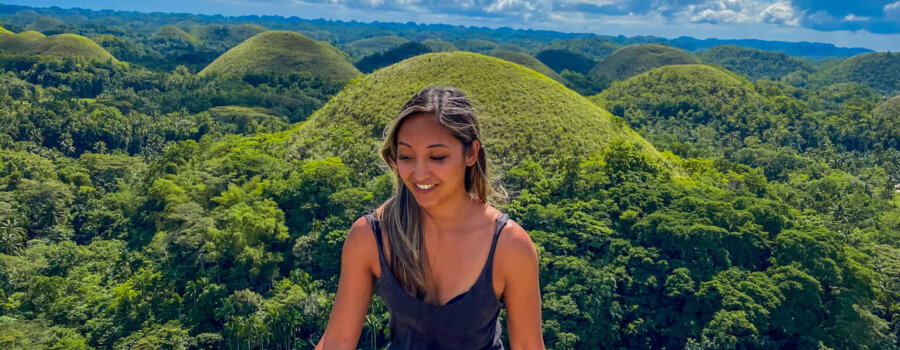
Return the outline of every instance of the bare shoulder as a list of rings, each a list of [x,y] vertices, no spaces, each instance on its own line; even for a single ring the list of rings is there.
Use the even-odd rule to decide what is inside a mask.
[[[502,230],[498,240],[495,255],[503,267],[510,267],[523,266],[522,264],[536,265],[538,260],[536,249],[533,242],[525,229],[512,219],[509,219]]]
[[[377,249],[377,243],[371,226],[368,220],[365,216],[360,216],[352,225],[347,234],[343,247],[344,260],[356,264],[362,264],[374,271],[374,265],[378,262]]]

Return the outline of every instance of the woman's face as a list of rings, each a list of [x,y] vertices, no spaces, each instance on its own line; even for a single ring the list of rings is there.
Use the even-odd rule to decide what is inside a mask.
[[[441,125],[435,121],[433,115],[426,113],[421,113],[408,117],[401,125],[397,134],[397,170],[406,187],[412,192],[420,207],[425,208],[433,208],[440,204],[465,194],[465,168],[475,164],[479,145],[477,140],[473,141],[473,150],[468,157],[464,157],[463,144]]]

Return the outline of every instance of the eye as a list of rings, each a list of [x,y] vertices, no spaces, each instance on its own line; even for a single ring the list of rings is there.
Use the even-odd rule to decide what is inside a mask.
[[[406,156],[398,156],[398,159],[401,160],[407,160],[411,158],[412,157]]]
[[[431,159],[436,161],[440,161],[444,160],[447,156],[440,156],[438,157],[431,157]]]

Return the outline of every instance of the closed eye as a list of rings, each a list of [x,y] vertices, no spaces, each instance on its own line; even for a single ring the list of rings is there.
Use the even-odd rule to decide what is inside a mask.
[[[432,160],[437,161],[441,161],[448,157],[446,156],[439,156],[437,157],[430,157]],[[407,156],[398,156],[398,159],[401,160],[407,160],[412,158],[408,156]]]

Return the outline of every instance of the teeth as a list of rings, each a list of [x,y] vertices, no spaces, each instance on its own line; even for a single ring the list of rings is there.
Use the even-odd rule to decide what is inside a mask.
[[[436,185],[428,185],[416,184],[417,187],[421,189],[426,190],[431,188],[435,186]]]

